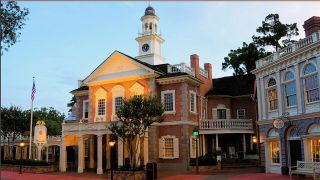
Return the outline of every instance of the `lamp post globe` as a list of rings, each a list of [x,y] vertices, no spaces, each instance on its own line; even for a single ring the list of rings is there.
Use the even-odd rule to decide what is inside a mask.
[[[111,170],[110,174],[111,176],[111,180],[113,180],[113,162],[112,164],[113,156],[112,152],[113,154],[113,148],[116,142],[113,140],[114,141],[109,141],[110,151],[110,162],[111,162],[110,166]]]
[[[20,142],[19,144],[20,148],[20,172],[18,173],[22,174],[22,162],[23,148],[25,144],[24,142]]]

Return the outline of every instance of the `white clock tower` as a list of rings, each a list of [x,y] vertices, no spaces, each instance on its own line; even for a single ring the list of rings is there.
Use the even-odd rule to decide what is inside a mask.
[[[164,41],[164,40],[158,32],[158,23],[159,19],[155,14],[155,10],[150,6],[148,6],[145,11],[145,15],[141,17],[142,27],[142,33],[139,33],[138,37],[136,39],[139,45],[139,54],[136,58],[144,62],[148,63],[152,65],[162,64],[164,63],[164,59],[161,54],[161,45]]]

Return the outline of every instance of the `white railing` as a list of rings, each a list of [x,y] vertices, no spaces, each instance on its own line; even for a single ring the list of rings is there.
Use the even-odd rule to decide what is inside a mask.
[[[60,141],[61,139],[61,135],[56,135],[58,136],[47,136],[47,141]]]
[[[252,130],[253,128],[252,120],[250,119],[216,119],[214,120],[201,120],[200,123],[200,129],[228,129],[230,130],[235,129]]]
[[[290,54],[294,53],[294,52],[320,41],[320,31],[318,31],[307,37],[296,42],[291,45],[281,49],[264,58],[260,59],[256,61],[256,68],[260,68],[261,67],[277,60]]]
[[[204,77],[208,78],[208,73],[205,69],[199,68],[200,70],[200,75],[204,76]]]
[[[62,126],[62,130],[63,132],[72,131],[76,131],[91,130],[95,131],[96,130],[106,130],[108,125],[110,125],[110,122],[102,122],[86,123],[77,122],[73,123],[63,123]]]
[[[168,73],[173,73],[182,72],[187,73],[193,76],[195,76],[195,74],[194,69],[188,66],[184,63],[179,63],[181,64],[172,65],[168,65]]]

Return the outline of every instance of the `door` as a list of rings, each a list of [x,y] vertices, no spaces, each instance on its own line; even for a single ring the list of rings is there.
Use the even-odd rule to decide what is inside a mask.
[[[291,166],[296,166],[297,161],[301,161],[302,160],[301,147],[301,141],[299,140],[291,140],[289,141],[290,143],[290,154]]]

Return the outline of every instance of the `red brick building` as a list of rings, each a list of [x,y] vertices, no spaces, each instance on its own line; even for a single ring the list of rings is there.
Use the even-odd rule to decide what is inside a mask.
[[[157,162],[160,168],[188,169],[189,159],[195,157],[196,146],[193,134],[193,128],[200,128],[200,140],[199,145],[200,155],[207,153],[214,152],[221,147],[226,158],[240,158],[239,153],[245,154],[246,150],[254,148],[250,143],[253,132],[252,123],[255,119],[255,106],[252,100],[254,79],[250,76],[228,77],[216,79],[212,79],[212,67],[210,63],[206,63],[201,68],[199,56],[195,54],[190,56],[190,66],[184,63],[172,65],[165,63],[161,51],[161,45],[164,41],[158,31],[158,18],[155,14],[155,10],[149,6],[141,18],[142,26],[142,31],[136,39],[139,49],[139,55],[134,58],[116,50],[108,57],[89,75],[79,82],[79,87],[71,92],[77,99],[77,103],[73,109],[74,118],[64,121],[62,132],[62,142],[60,152],[60,170],[65,172],[67,168],[74,166],[79,173],[89,168],[96,168],[99,175],[106,169],[110,167],[110,148],[108,144],[112,133],[107,130],[106,126],[117,119],[115,115],[117,108],[121,106],[123,98],[129,98],[134,95],[152,95],[162,100],[165,110],[163,123],[153,124],[148,130],[147,135],[141,143],[141,147],[137,150],[143,153],[140,163]],[[117,157],[114,163],[118,166],[124,165],[129,155],[125,147],[126,143],[118,139],[116,143],[116,149],[114,153]]]

